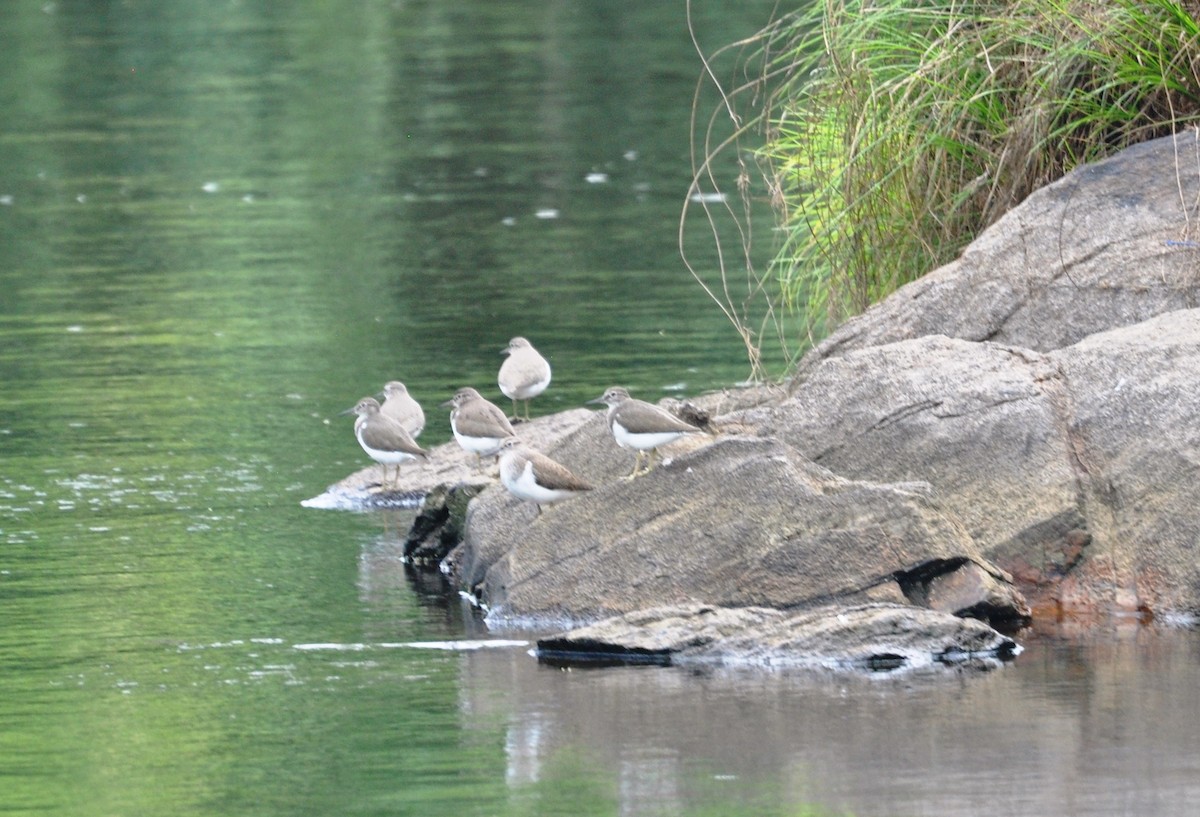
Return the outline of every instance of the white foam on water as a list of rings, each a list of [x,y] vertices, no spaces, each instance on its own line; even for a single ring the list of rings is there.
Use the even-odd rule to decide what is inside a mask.
[[[456,651],[470,651],[488,649],[500,649],[525,647],[529,645],[529,641],[519,640],[487,639],[483,640],[465,640],[434,642],[408,642],[396,644],[393,646],[417,649],[430,649]]]
[[[381,642],[370,644],[356,642],[348,643],[337,643],[333,642],[294,644],[293,649],[304,651],[336,651],[357,652],[373,649],[423,649],[453,651],[472,651],[486,649],[516,648],[529,646],[529,642],[522,640],[482,639],[476,640],[434,641],[422,642]]]
[[[359,510],[361,505],[345,494],[326,492],[314,497],[300,501],[301,507],[325,510]]]

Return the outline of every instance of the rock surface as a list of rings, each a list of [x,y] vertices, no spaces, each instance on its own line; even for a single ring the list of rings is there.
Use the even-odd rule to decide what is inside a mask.
[[[1073,398],[1071,438],[1075,458],[1086,477],[1083,507],[1088,541],[1081,541],[1083,555],[1057,592],[1066,609],[1085,608],[1097,599],[1111,598],[1118,607],[1152,613],[1200,613],[1200,309],[1168,313],[1140,324],[1095,335],[1055,354]]]
[[[699,601],[730,606],[803,607],[832,600],[905,599],[907,593],[923,596],[925,577],[953,571],[969,562],[996,577],[995,601],[1009,578],[986,562],[962,527],[940,510],[924,483],[882,484],[846,480],[813,463],[775,440],[730,436],[712,441],[633,481],[610,477],[586,495],[558,504],[539,515],[502,491],[487,491],[470,505],[458,579],[490,605],[492,621],[587,621],[657,605]],[[993,609],[1000,619],[1022,618],[1028,612],[1018,592]],[[597,449],[613,446],[602,426],[591,444]],[[964,606],[983,604],[981,597]]]
[[[846,478],[884,482],[924,479],[944,511],[964,525],[983,557],[1015,576],[1034,604],[1080,613],[1138,610],[1166,614],[1200,612],[1200,570],[1193,543],[1200,540],[1195,473],[1200,459],[1200,431],[1195,418],[1200,399],[1200,310],[1178,310],[1132,326],[1095,334],[1075,345],[1044,354],[1020,348],[933,336],[863,349],[817,362],[794,398],[736,414],[738,425],[786,442],[817,463]]]
[[[819,362],[792,399],[741,414],[738,421],[762,434],[782,439],[819,464],[850,479],[889,481],[926,480],[990,558],[1053,544],[1073,529],[1084,526],[1079,468],[1075,462],[1069,433],[1071,401],[1057,363],[1041,354],[1013,347],[933,336],[850,352]]]
[[[878,604],[824,607],[791,614],[768,608],[732,608],[698,604],[658,607],[616,617],[538,641],[537,652],[541,659],[559,662],[597,662],[716,663],[788,668],[889,671],[927,669],[937,664],[970,665],[976,668],[989,668],[1019,652],[1016,643],[979,621],[910,606]]]

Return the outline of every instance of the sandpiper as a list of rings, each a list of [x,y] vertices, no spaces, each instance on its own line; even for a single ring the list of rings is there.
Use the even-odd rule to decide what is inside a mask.
[[[404,383],[399,381],[391,381],[384,385],[383,392],[385,399],[382,405],[382,414],[399,422],[414,439],[420,436],[425,424],[425,415],[421,406],[409,393]]]
[[[458,390],[450,400],[442,403],[441,407],[452,406],[450,421],[455,439],[462,448],[475,454],[477,458],[495,455],[504,440],[515,435],[512,425],[499,407],[482,397],[475,388],[465,387]]]
[[[543,392],[551,382],[551,368],[546,360],[525,337],[513,337],[501,354],[509,355],[500,368],[498,375],[498,384],[501,391],[513,401],[513,419],[520,419],[517,404],[518,399],[525,402],[525,420],[530,419],[529,408],[529,400]]]
[[[384,474],[382,487],[387,488],[388,465],[396,465],[394,485],[398,482],[400,463],[419,458],[428,459],[428,453],[416,443],[402,425],[382,413],[380,404],[374,397],[364,397],[352,408],[341,414],[357,414],[354,427],[355,435],[361,447],[370,457],[383,466]]]
[[[517,498],[534,503],[540,516],[542,505],[554,503],[593,489],[592,485],[579,478],[563,465],[531,448],[516,437],[505,438],[500,447],[500,479],[505,488]]]
[[[637,453],[633,471],[625,478],[630,479],[652,470],[658,447],[665,445],[688,433],[701,433],[701,429],[686,422],[660,407],[631,397],[626,389],[619,387],[611,387],[600,397],[587,402],[608,405],[607,421],[616,441],[621,447],[635,449]],[[648,465],[641,471],[642,457],[649,450]]]

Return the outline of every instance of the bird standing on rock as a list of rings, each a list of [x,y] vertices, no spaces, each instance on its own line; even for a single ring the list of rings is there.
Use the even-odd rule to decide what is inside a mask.
[[[551,369],[547,360],[523,337],[513,337],[501,354],[509,355],[500,368],[498,375],[498,384],[501,391],[513,401],[513,420],[519,420],[517,401],[522,400],[525,404],[525,421],[530,419],[529,400],[543,392],[551,382]]]
[[[494,404],[482,397],[475,388],[465,387],[458,390],[450,400],[442,403],[442,407],[452,407],[450,418],[451,428],[456,440],[462,448],[475,454],[478,461],[483,456],[494,456],[505,439],[515,436],[515,431],[502,410]]]
[[[414,439],[420,435],[425,425],[425,417],[422,407],[409,393],[405,384],[399,381],[389,381],[383,388],[384,401],[382,405],[383,414],[399,422]]]
[[[380,404],[372,397],[364,397],[352,408],[341,414],[357,414],[354,429],[355,435],[361,447],[370,457],[383,466],[384,474],[382,487],[388,488],[388,465],[396,465],[393,487],[399,481],[399,464],[416,458],[428,459],[428,453],[417,444],[401,424],[382,413]]]
[[[554,503],[593,489],[592,485],[579,478],[563,465],[531,448],[514,436],[504,440],[500,446],[500,479],[505,488],[517,498],[534,503],[540,516],[542,505]]]
[[[690,433],[699,433],[703,430],[683,420],[660,407],[631,397],[626,389],[619,387],[611,387],[600,397],[587,402],[608,405],[607,421],[616,441],[621,447],[634,449],[637,453],[633,471],[625,479],[631,479],[652,470],[658,448]],[[648,450],[649,456],[645,469],[641,470],[642,458]]]

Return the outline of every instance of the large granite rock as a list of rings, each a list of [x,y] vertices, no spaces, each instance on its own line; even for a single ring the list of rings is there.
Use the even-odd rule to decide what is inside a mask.
[[[806,605],[822,596],[846,599],[869,588],[879,593],[924,558],[946,565],[944,530],[955,529],[957,570],[902,593],[909,602],[958,611],[1003,609],[1014,596],[1005,569],[1046,613],[1145,610],[1163,614],[1200,612],[1200,574],[1193,479],[1196,450],[1197,314],[1194,310],[1198,244],[1189,237],[1186,205],[1200,196],[1196,135],[1190,133],[1133,148],[1110,160],[1080,169],[1036,194],[986,232],[959,260],[927,276],[843,327],[806,357],[787,396],[728,411],[704,400],[724,433],[710,451],[679,454],[675,482],[609,486],[518,531],[496,521],[508,512],[503,499],[482,499],[469,526],[464,578],[509,611],[603,614],[646,604],[700,599],[717,604]],[[862,527],[878,529],[882,517],[902,526],[910,549],[892,562],[833,511],[844,492],[807,461],[855,483]],[[846,535],[874,572],[850,559],[839,576],[808,546],[782,551],[766,531],[802,529],[810,540]],[[619,471],[600,459],[584,434],[553,451],[594,478],[608,480]],[[754,514],[738,515],[739,484],[768,499]],[[896,500],[897,489],[936,511],[937,524]],[[592,572],[573,587],[560,575],[578,567]],[[738,434],[761,438],[761,450],[733,442]],[[674,507],[661,492],[677,489],[684,498]],[[562,585],[540,603],[534,600],[551,583]],[[688,541],[692,549],[671,546],[672,536]],[[912,491],[912,483],[928,483],[930,492]],[[730,471],[712,464],[730,457]]]
[[[818,464],[848,478],[886,482],[925,480],[990,559],[1044,547],[1054,552],[1069,531],[1087,526],[1082,513],[1081,476],[1070,441],[1071,400],[1057,363],[1043,354],[1012,347],[933,336],[850,352],[820,361],[792,399],[739,414],[737,420],[762,434],[782,439]]]
[[[504,492],[490,489],[470,504],[463,553],[458,562],[459,578],[490,606],[492,621],[543,622],[592,620],[647,607],[696,601],[731,606],[801,607],[833,601],[925,599],[930,581],[971,564],[996,580],[962,605],[979,615],[1020,620],[1028,611],[1006,576],[983,559],[974,541],[930,496],[925,483],[881,484],[844,479],[811,462],[790,446],[768,439],[733,436],[713,440],[634,481],[608,477],[593,491],[548,509],[540,515]],[[616,447],[601,426],[591,446],[600,451]]]
[[[984,557],[1014,575],[1033,603],[1073,612],[1135,611],[1169,613],[1200,612],[1200,562],[1194,549],[1200,538],[1195,472],[1200,459],[1200,429],[1196,421],[1200,392],[1200,310],[1179,310],[1127,327],[1096,334],[1077,344],[1045,354],[1026,349],[933,336],[848,352],[813,364],[803,387],[791,399],[738,413],[731,421],[784,441],[829,470],[852,479],[881,481],[927,480],[944,511],[963,524]]]

